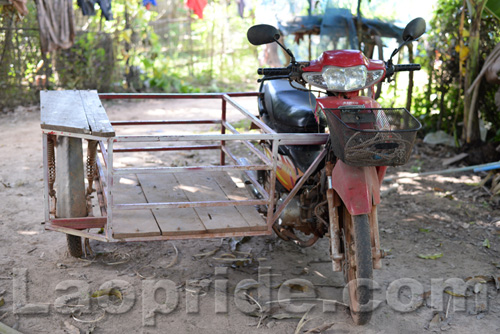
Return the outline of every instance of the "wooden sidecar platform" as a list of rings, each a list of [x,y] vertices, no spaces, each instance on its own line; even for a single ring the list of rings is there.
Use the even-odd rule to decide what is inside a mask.
[[[236,101],[238,97],[256,96],[260,93],[192,94],[99,94],[95,91],[41,91],[41,125],[43,138],[45,228],[77,236],[110,242],[225,237],[270,234],[274,223],[289,201],[285,201],[276,208],[274,201],[276,170],[280,168],[277,157],[279,145],[302,145],[325,144],[328,134],[276,133]],[[220,104],[220,112],[210,119],[185,119],[182,113],[175,119],[136,121],[110,121],[101,101],[105,99],[163,99],[201,99]],[[55,156],[65,154],[57,143],[60,137],[80,138],[83,148],[81,164],[86,163],[85,180],[87,215],[61,218],[56,204],[66,193],[60,190],[71,186],[72,168],[76,165],[56,163]],[[166,154],[173,151],[216,151],[218,163],[206,163],[202,165],[185,165],[161,164],[157,166],[120,163],[120,157],[139,154]],[[221,129],[205,133],[171,134],[167,131],[157,133],[149,130],[157,126],[182,125],[187,127],[198,124],[212,125]],[[253,130],[242,133],[228,121],[228,113],[235,113],[250,120]],[[324,157],[324,150],[291,191],[290,200]],[[256,181],[258,170],[271,172],[271,184],[265,189]],[[258,144],[262,141],[271,142],[271,153],[265,154]],[[251,185],[258,195],[253,198],[245,187]],[[55,179],[57,168],[68,177]],[[145,134],[137,130],[146,128]]]
[[[114,212],[114,220],[121,222],[115,225],[114,232],[114,237],[119,239],[137,236],[164,236],[187,235],[244,231],[267,231],[266,222],[254,207],[244,206],[207,206],[203,207],[194,207],[170,209],[166,208],[153,210],[131,212],[123,210]],[[238,187],[226,172],[194,173],[188,177],[182,173],[161,175],[161,179],[155,175],[141,174],[119,177],[116,181],[115,201],[120,202],[133,201],[139,203],[181,202],[191,201],[192,203],[209,199],[213,201],[218,200],[245,200],[248,196],[247,189]],[[139,226],[137,221],[142,221]]]

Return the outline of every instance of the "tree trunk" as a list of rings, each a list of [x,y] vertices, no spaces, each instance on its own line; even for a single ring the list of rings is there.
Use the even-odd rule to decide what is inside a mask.
[[[480,49],[479,51],[480,38],[481,15],[486,4],[487,0],[468,0],[471,23],[469,41],[469,55],[466,66],[466,73],[464,89],[464,127],[463,138],[468,143],[474,142],[480,139],[479,126],[479,116],[477,108],[477,93],[466,93],[479,71]]]
[[[413,89],[414,83],[414,75],[413,71],[409,71],[409,82],[407,90],[407,95],[406,108],[409,112],[411,110],[412,98]],[[408,44],[407,47],[408,47],[409,57],[409,63],[413,63],[414,59],[413,54],[413,48],[412,44]]]
[[[357,9],[357,28],[358,46],[359,50],[363,49],[361,47],[361,46],[363,38],[362,37],[363,32],[362,31],[362,26],[363,28],[362,21],[361,6],[362,0],[358,0]]]

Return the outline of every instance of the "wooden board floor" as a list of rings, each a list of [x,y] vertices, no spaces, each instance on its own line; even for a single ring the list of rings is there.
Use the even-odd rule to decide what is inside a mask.
[[[124,238],[166,235],[183,235],[204,234],[212,232],[261,231],[267,230],[265,219],[259,214],[254,206],[229,206],[225,207],[210,207],[138,210],[113,210],[113,238]],[[114,181],[114,204],[205,201],[228,200],[241,200],[250,199],[247,191],[238,179],[233,180],[229,174],[224,172],[195,172],[158,175],[154,174],[141,174],[117,177]]]

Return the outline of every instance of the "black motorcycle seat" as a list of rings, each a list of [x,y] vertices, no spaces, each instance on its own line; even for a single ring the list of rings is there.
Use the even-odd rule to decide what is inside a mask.
[[[311,93],[298,90],[291,87],[288,80],[271,80],[266,82],[262,85],[261,90],[264,94],[264,108],[267,112],[270,119],[277,128],[285,129],[291,132],[318,132],[319,127],[314,114],[314,109],[316,102],[315,96]],[[326,124],[321,123],[320,127],[324,129]]]

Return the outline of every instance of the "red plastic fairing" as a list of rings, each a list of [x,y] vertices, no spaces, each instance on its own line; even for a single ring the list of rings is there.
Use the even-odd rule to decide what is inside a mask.
[[[356,167],[350,166],[338,160],[332,172],[332,187],[339,195],[349,212],[353,215],[366,214],[371,212],[372,206],[380,203],[380,187],[387,168],[386,166],[374,167]],[[317,98],[317,108],[321,108],[325,112],[331,112],[324,109],[333,109],[348,105],[364,105],[365,108],[381,108],[380,104],[371,98],[363,96],[356,96],[348,98],[330,97]]]
[[[377,172],[379,181],[379,187],[381,187],[382,182],[386,173],[387,167],[388,166],[379,166],[375,168],[377,168]]]
[[[338,160],[332,172],[332,187],[337,192],[351,215],[369,214],[372,210],[372,205],[376,205],[380,203],[380,183],[377,171],[377,167],[355,167],[347,165],[340,160]]]
[[[363,105],[366,108],[381,108],[380,104],[371,98],[366,96],[353,96],[347,99],[336,97],[327,96],[316,99],[317,105],[323,109],[334,109],[343,106]],[[354,93],[359,93],[357,92],[351,92]]]
[[[385,66],[383,61],[379,60],[372,60],[367,58],[361,51],[355,50],[332,50],[323,52],[321,56],[316,60],[311,61],[309,66],[303,69],[304,72],[321,72],[324,66],[351,67],[353,66],[364,65],[366,66],[368,70],[384,70],[384,76],[385,74]]]

